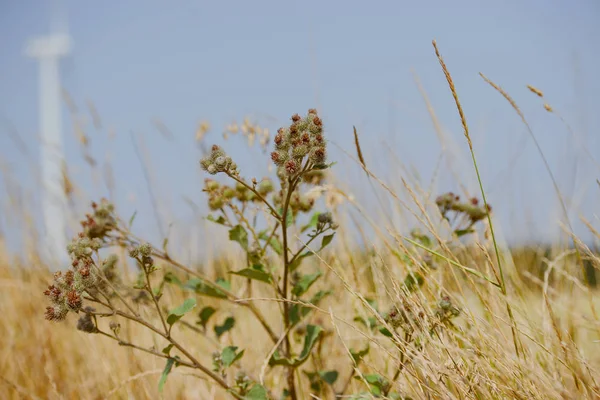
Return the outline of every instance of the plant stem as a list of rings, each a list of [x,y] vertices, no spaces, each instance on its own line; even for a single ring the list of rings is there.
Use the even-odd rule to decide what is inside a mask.
[[[137,259],[141,266],[144,271],[144,273],[146,280],[146,289],[149,294],[152,298],[154,304],[158,313],[160,319],[164,329],[165,334],[168,336],[170,335],[170,328],[168,328],[166,322],[155,295],[152,290],[152,288],[148,271],[140,259]]]
[[[297,180],[289,178],[288,181],[288,189],[282,211],[281,222],[283,248],[284,266],[283,287],[282,292],[284,300],[284,328],[286,332],[284,341],[285,345],[285,350],[288,357],[291,357],[291,347],[288,329],[290,325],[289,312],[288,295],[288,286],[290,263],[288,251],[287,222],[287,218],[290,200]],[[287,370],[287,378],[291,400],[297,400],[295,385],[294,368],[290,366]]]

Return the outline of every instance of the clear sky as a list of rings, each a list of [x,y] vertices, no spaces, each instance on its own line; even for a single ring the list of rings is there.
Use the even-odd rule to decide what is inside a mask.
[[[300,1],[180,1],[131,0],[127,1],[67,1],[69,31],[74,42],[73,53],[61,63],[62,83],[87,122],[92,154],[102,166],[108,153],[116,174],[116,200],[124,215],[136,210],[147,218],[138,228],[154,236],[157,231],[140,162],[133,151],[131,133],[143,138],[161,205],[172,210],[165,220],[189,220],[192,210],[183,199],[183,195],[202,205],[202,176],[197,165],[201,152],[193,139],[199,120],[209,120],[213,128],[206,140],[220,143],[223,126],[246,116],[273,131],[286,122],[291,114],[315,107],[320,108],[331,140],[353,154],[352,124],[359,128],[368,163],[376,173],[397,184],[404,172],[393,159],[420,172],[425,187],[432,178],[442,149],[413,76],[417,73],[450,140],[453,163],[442,162],[438,190],[460,190],[448,167],[451,163],[472,193],[478,192],[456,109],[430,43],[435,38],[453,76],[466,113],[490,199],[505,234],[511,232],[510,239],[550,240],[554,235],[560,215],[552,185],[540,158],[522,123],[506,102],[477,75],[481,71],[511,93],[527,117],[567,197],[574,197],[571,216],[576,221],[579,214],[593,220],[600,209],[599,165],[590,161],[583,148],[600,162],[600,51],[600,4],[597,0],[419,1]],[[53,2],[26,0],[1,0],[0,9],[0,163],[33,197],[32,210],[37,213],[35,172],[38,147],[38,62],[23,55],[27,39],[48,32]],[[93,198],[108,194],[102,179],[92,180],[76,139],[69,112],[65,106],[64,120],[67,155],[73,180]],[[543,90],[549,103],[564,116],[579,139],[576,143],[560,120],[542,110],[543,101],[526,90],[527,83]],[[345,162],[336,167],[340,175],[365,176],[334,148],[331,156]],[[248,172],[252,163],[239,139],[227,144]],[[93,102],[103,124],[98,130],[90,123],[87,101]],[[166,139],[152,123],[158,117],[174,136]],[[14,229],[8,215],[0,219],[3,235]],[[6,175],[1,176],[3,208],[8,204]],[[577,233],[589,238],[583,225],[576,223]],[[256,175],[266,173],[262,163]]]

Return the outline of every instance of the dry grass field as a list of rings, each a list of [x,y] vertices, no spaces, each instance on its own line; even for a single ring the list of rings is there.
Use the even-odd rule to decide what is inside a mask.
[[[301,141],[279,144],[296,134],[294,124],[308,125],[305,143],[321,143],[320,121],[313,110],[304,117],[297,116],[274,139],[283,191],[251,183],[252,173],[243,171],[244,180],[222,150],[215,147],[202,166],[207,172],[222,174],[204,183],[216,224],[209,221],[213,241],[222,241],[221,251],[188,266],[166,251],[167,243],[146,247],[117,213],[93,209],[71,251],[75,283],[66,283],[68,266],[53,284],[53,271],[43,265],[34,249],[15,256],[0,250],[0,399],[280,399],[286,389],[291,399],[600,399],[600,299],[589,277],[600,265],[600,257],[574,236],[565,235],[567,245],[544,248],[530,247],[510,248],[496,240],[493,219],[482,192],[470,194],[478,199],[457,199],[454,194],[430,193],[410,180],[387,181],[370,171],[361,154],[360,135],[355,132],[356,161],[371,184],[392,204],[390,216],[358,202],[344,188],[344,174],[333,166],[325,184],[305,180],[297,200],[292,192],[286,199],[297,221],[276,205],[285,202],[286,189],[300,184],[302,175],[320,170],[324,158],[319,147],[306,149]],[[473,141],[450,75],[439,57],[460,114],[467,146]],[[419,231],[394,227],[390,220],[408,213],[419,223]],[[43,313],[51,303],[60,308],[70,301],[66,319],[57,307]],[[495,87],[517,112],[526,121],[508,94]],[[91,273],[95,280],[91,285],[77,280]],[[597,244],[600,238],[591,221],[588,225]],[[228,351],[245,351],[233,361]],[[72,290],[66,301],[59,290]]]

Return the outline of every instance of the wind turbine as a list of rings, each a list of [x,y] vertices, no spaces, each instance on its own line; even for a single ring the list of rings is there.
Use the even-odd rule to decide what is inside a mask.
[[[43,252],[51,266],[59,267],[54,262],[66,261],[67,229],[67,195],[65,191],[63,178],[64,158],[62,123],[62,113],[61,88],[59,68],[60,64],[60,58],[68,55],[71,49],[71,40],[67,32],[66,19],[57,18],[56,8],[51,26],[50,33],[30,40],[26,47],[25,52],[29,57],[36,58],[39,62],[39,125],[41,141],[40,157],[42,188],[42,205],[45,233],[43,247]]]

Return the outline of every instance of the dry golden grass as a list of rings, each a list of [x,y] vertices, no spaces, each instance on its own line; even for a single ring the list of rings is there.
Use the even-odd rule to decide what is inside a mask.
[[[410,361],[394,387],[414,398],[458,399],[464,398],[576,399],[600,397],[596,380],[600,364],[599,341],[600,322],[592,315],[584,293],[590,290],[564,278],[573,274],[578,266],[565,254],[556,254],[550,262],[559,283],[544,288],[544,277],[524,274],[510,285],[510,303],[515,311],[520,340],[524,351],[520,359],[514,352],[504,301],[497,288],[455,273],[446,266],[431,278],[447,282],[446,289],[452,293],[462,311],[459,331],[432,338],[423,351],[411,350]],[[0,267],[0,297],[3,315],[0,324],[2,343],[0,354],[0,390],[7,399],[30,398],[158,398],[157,382],[164,364],[163,360],[118,345],[108,339],[74,330],[75,318],[59,324],[44,321],[42,314],[45,300],[42,292],[49,279],[49,271],[29,266],[12,265],[5,259]],[[338,385],[347,380],[352,368],[346,348],[361,348],[370,342],[371,352],[359,369],[363,373],[376,371],[391,378],[399,353],[385,337],[368,333],[352,319],[357,315],[369,315],[358,293],[368,294],[384,304],[391,304],[398,295],[390,281],[401,279],[407,268],[390,254],[376,254],[327,255],[321,262],[329,271],[320,286],[335,290],[335,295],[321,305],[311,319],[325,325],[328,333],[324,341],[320,368],[340,370]],[[236,316],[238,325],[231,335],[227,334],[221,343],[182,327],[177,330],[178,339],[209,365],[211,352],[231,342],[247,349],[241,367],[257,378],[264,360],[271,350],[271,343],[246,309],[233,307],[221,312],[223,316],[232,313]],[[179,368],[169,377],[163,398],[228,398],[225,394],[198,374]],[[165,344],[134,324],[126,324],[121,328],[126,336],[147,347],[161,348]],[[255,292],[256,302],[271,322],[277,321],[277,310],[267,293]],[[471,249],[460,255],[461,262],[480,261],[486,257],[483,251]],[[423,306],[437,284],[432,284],[411,300],[417,308]],[[167,303],[178,303],[181,295],[169,291]],[[282,385],[267,374],[264,382],[271,388]],[[364,384],[357,380],[351,383],[359,392]],[[577,296],[568,296],[574,284]],[[308,392],[301,392],[301,398],[309,398]]]

